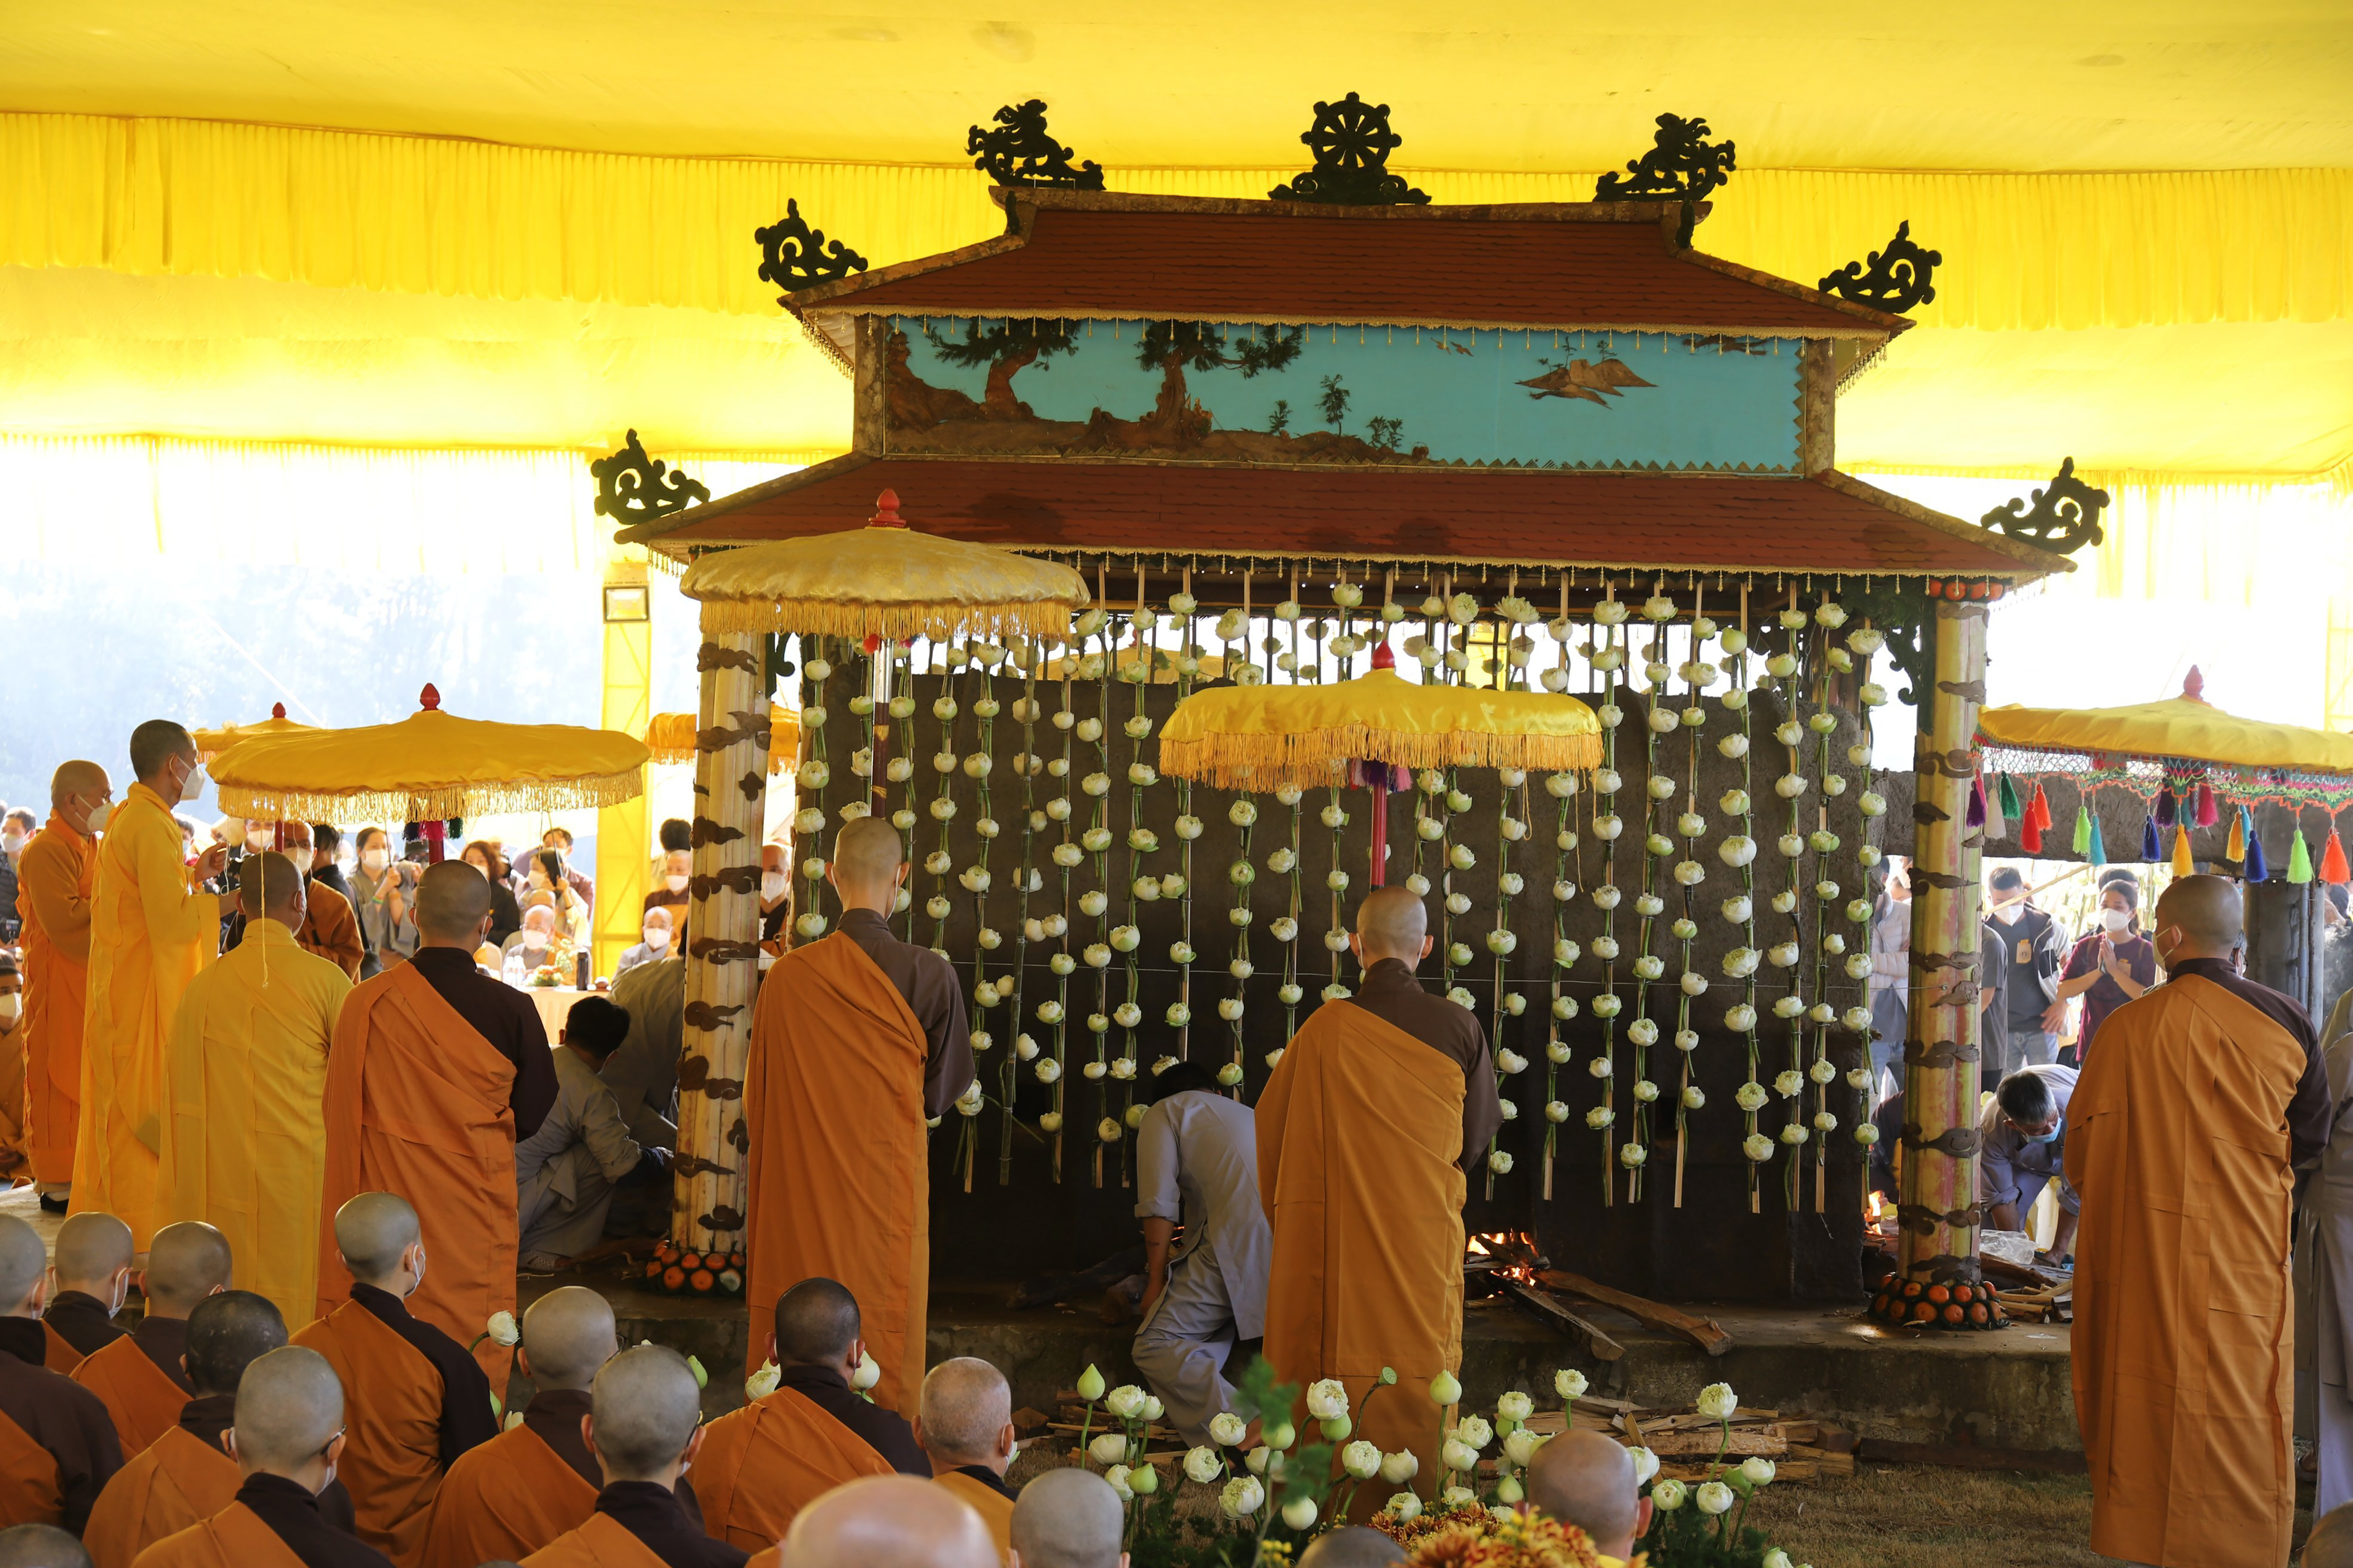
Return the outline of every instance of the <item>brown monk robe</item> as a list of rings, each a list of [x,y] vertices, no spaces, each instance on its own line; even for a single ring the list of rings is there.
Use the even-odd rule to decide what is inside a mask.
[[[514,1142],[535,1131],[557,1097],[556,1076],[537,1006],[522,993],[478,973],[471,953],[484,942],[491,916],[490,885],[475,868],[460,860],[427,867],[417,889],[416,913],[421,945],[413,959],[355,988],[342,1009],[328,1062],[324,1104],[325,1148],[318,1310],[323,1317],[343,1300],[351,1279],[333,1261],[333,1215],[360,1192],[395,1192],[434,1217],[437,1267],[412,1303],[416,1314],[463,1343],[474,1343],[493,1314],[514,1308],[518,1239]],[[485,1376],[504,1387],[508,1349],[485,1339],[476,1352]]]
[[[2108,1016],[2069,1103],[2064,1166],[2083,1205],[2076,1247],[2073,1388],[2094,1498],[2090,1543],[2095,1552],[2164,1568],[2274,1568],[2288,1558],[2296,1490],[2291,1438],[2294,1350],[2288,1247],[2295,1169],[2324,1148],[2332,1112],[2309,1019],[2295,1003],[2238,976],[2231,962],[2242,939],[2241,896],[2230,879],[2202,875],[2177,879],[2158,900],[2152,939],[2168,980]]]
[[[48,1291],[46,1249],[38,1234],[20,1218],[0,1215],[0,1526],[52,1522],[79,1535],[99,1494],[121,1463],[121,1450],[103,1405],[95,1395],[43,1365],[47,1343],[38,1319]]]
[[[33,1180],[26,1105],[28,1031],[23,1017],[24,976],[16,955],[0,949],[0,1183],[20,1186]]]
[[[238,1381],[232,1426],[222,1441],[243,1478],[233,1500],[221,1510],[153,1544],[136,1558],[133,1568],[390,1568],[384,1555],[329,1521],[322,1510],[322,1495],[346,1447],[344,1392],[324,1357],[297,1345],[269,1352],[252,1363]]]
[[[840,1280],[864,1307],[881,1377],[872,1398],[912,1418],[924,1360],[929,1259],[927,1118],[944,1115],[975,1078],[960,986],[945,960],[892,937],[882,921],[905,874],[898,833],[886,819],[861,817],[841,827],[828,876],[845,909],[839,932],[779,958],[760,988],[744,1089],[748,1131],[747,1301],[755,1324],[793,1284],[810,1277]]]
[[[680,1479],[704,1443],[698,1384],[685,1359],[667,1348],[643,1345],[610,1359],[596,1374],[584,1432],[599,1467],[603,1483],[588,1518],[522,1561],[537,1568],[744,1568],[748,1552],[706,1534],[680,1501]]]
[[[1008,1385],[1003,1374],[989,1363],[973,1358],[955,1358],[932,1368],[923,1381],[914,1436],[931,1462],[935,1482],[973,1508],[986,1524],[1001,1559],[1011,1553],[1011,1521],[1017,1495],[1004,1482],[1004,1475],[1018,1449]]]
[[[59,1202],[72,1179],[79,1116],[83,1032],[98,838],[111,806],[112,789],[104,770],[92,762],[72,761],[61,764],[52,776],[52,812],[44,828],[26,844],[18,862],[18,904],[25,963],[27,1099],[33,1171],[46,1198]]]
[[[1365,900],[1351,943],[1366,971],[1358,998],[1324,1003],[1295,1035],[1255,1107],[1261,1194],[1272,1230],[1264,1352],[1282,1381],[1303,1386],[1331,1377],[1345,1384],[1359,1436],[1390,1452],[1413,1450],[1427,1485],[1440,1475],[1441,1410],[1425,1392],[1438,1372],[1455,1372],[1461,1360],[1463,1172],[1499,1124],[1487,1044],[1470,1013],[1420,990],[1410,972],[1430,947],[1422,903],[1404,888],[1382,888]],[[1399,1384],[1366,1404],[1385,1366],[1396,1369]]]
[[[221,1438],[234,1422],[235,1390],[248,1364],[287,1343],[286,1325],[275,1306],[260,1295],[230,1289],[201,1300],[186,1320],[185,1372],[195,1394],[183,1405],[176,1423],[114,1475],[92,1510],[84,1539],[96,1568],[128,1568],[145,1547],[223,1510],[234,1500],[242,1480],[237,1465],[227,1454]],[[322,1514],[348,1532],[352,1523],[351,1500],[340,1482],[330,1482],[319,1500]]]
[[[462,1454],[497,1436],[498,1419],[490,1387],[476,1359],[437,1327],[411,1315],[406,1305],[429,1270],[416,1211],[402,1197],[374,1192],[348,1200],[333,1217],[336,1253],[354,1280],[350,1300],[294,1335],[295,1344],[324,1354],[352,1402],[349,1438],[339,1469],[355,1500],[359,1536],[410,1568],[421,1552],[433,1502],[446,1471]]]
[[[105,1402],[126,1458],[138,1454],[177,1425],[186,1402],[195,1392],[184,1368],[189,1312],[206,1298],[230,1288],[231,1251],[220,1231],[200,1222],[182,1222],[156,1231],[144,1279],[146,1312],[132,1331],[85,1359],[70,1375]]]
[[[808,1279],[794,1286],[776,1303],[765,1351],[778,1365],[775,1390],[713,1422],[693,1479],[708,1533],[752,1551],[781,1540],[797,1511],[830,1488],[860,1477],[901,1473],[928,1479],[933,1468],[904,1420],[878,1403],[868,1403],[851,1392],[849,1380],[865,1355],[859,1304],[847,1289],[832,1280]]]
[[[58,1232],[54,1264],[49,1272],[50,1292],[44,1315],[47,1367],[69,1374],[87,1357],[126,1335],[112,1321],[126,1299],[134,1255],[131,1230],[123,1221],[111,1215],[86,1212],[68,1217]]]

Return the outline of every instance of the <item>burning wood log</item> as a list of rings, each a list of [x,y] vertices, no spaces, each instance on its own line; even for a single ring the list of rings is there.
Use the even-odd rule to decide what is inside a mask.
[[[1573,1312],[1549,1294],[1514,1280],[1507,1280],[1503,1288],[1514,1300],[1571,1338],[1581,1342],[1590,1355],[1603,1362],[1619,1362],[1625,1353],[1623,1347],[1597,1325]]]
[[[1734,1347],[1734,1338],[1712,1319],[1698,1319],[1647,1299],[1597,1283],[1580,1275],[1563,1270],[1546,1270],[1537,1275],[1537,1282],[1551,1290],[1580,1298],[1624,1312],[1647,1327],[1673,1335],[1697,1346],[1712,1357],[1721,1356]]]

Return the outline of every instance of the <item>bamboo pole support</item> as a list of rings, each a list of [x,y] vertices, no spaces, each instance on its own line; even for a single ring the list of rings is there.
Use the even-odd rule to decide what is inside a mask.
[[[1977,1111],[1980,1054],[1980,858],[1984,830],[1966,822],[1978,759],[1973,747],[1984,689],[1987,609],[1983,603],[1934,601],[1934,666],[1929,710],[1915,749],[1917,787],[1910,945],[1909,1018],[1905,1053],[1904,1168],[1899,1185],[1899,1272],[1906,1282],[1978,1279]]]
[[[700,679],[686,973],[671,1235],[683,1247],[700,1250],[741,1248],[746,1198],[744,1159],[749,1142],[742,1101],[757,976],[761,834],[766,785],[767,703],[764,688],[763,639],[757,634],[705,632],[697,660]]]

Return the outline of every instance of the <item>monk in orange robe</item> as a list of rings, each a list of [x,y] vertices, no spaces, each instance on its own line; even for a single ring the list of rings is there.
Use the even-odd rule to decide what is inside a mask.
[[[604,1479],[583,1434],[582,1419],[591,1413],[591,1385],[599,1370],[618,1352],[614,1311],[602,1295],[583,1287],[563,1287],[536,1300],[522,1318],[518,1368],[533,1382],[533,1393],[519,1421],[452,1463],[436,1496],[421,1559],[422,1568],[469,1568],[492,1561],[518,1562],[589,1519]]]
[[[327,1358],[352,1403],[352,1416],[340,1469],[356,1503],[359,1536],[408,1568],[418,1562],[437,1491],[448,1469],[460,1456],[497,1436],[499,1413],[480,1364],[465,1347],[406,1309],[429,1269],[416,1211],[406,1200],[389,1194],[370,1192],[345,1202],[333,1217],[336,1255],[353,1280],[350,1300],[294,1335],[295,1346],[313,1349]]]
[[[929,1260],[927,1118],[944,1116],[975,1079],[961,989],[947,961],[891,936],[884,921],[906,871],[898,834],[886,819],[869,817],[842,826],[828,876],[845,909],[839,931],[779,958],[760,987],[744,1093],[748,1133],[748,1304],[754,1324],[794,1283],[814,1277],[839,1280],[863,1304],[881,1378],[872,1395],[878,1403],[913,1417],[924,1360]]]
[[[137,1455],[177,1425],[184,1407],[195,1392],[182,1363],[186,1353],[189,1314],[200,1301],[231,1286],[231,1257],[228,1243],[217,1229],[199,1222],[183,1222],[156,1231],[144,1279],[146,1311],[133,1330],[80,1362],[71,1375],[106,1404],[125,1456]]]
[[[931,1462],[935,1482],[971,1506],[985,1522],[1002,1559],[1012,1551],[1011,1524],[1017,1495],[1005,1484],[1004,1476],[1018,1448],[1008,1384],[1003,1374],[987,1362],[967,1357],[951,1359],[930,1370],[923,1382],[914,1436]]]
[[[1464,1175],[1460,1161],[1479,1157],[1499,1121],[1487,1044],[1472,1014],[1422,990],[1411,972],[1431,945],[1422,902],[1404,887],[1377,889],[1361,906],[1352,944],[1366,972],[1357,996],[1324,1003],[1293,1038],[1255,1109],[1261,1194],[1272,1231],[1264,1352],[1282,1380],[1303,1387],[1330,1378],[1344,1384],[1359,1436],[1389,1452],[1414,1451],[1426,1483],[1440,1475],[1441,1408],[1427,1394],[1433,1377],[1459,1368],[1461,1339]],[[1366,1404],[1385,1366],[1396,1370],[1399,1384]]]
[[[111,807],[112,790],[105,771],[93,762],[71,761],[58,766],[51,781],[52,811],[46,825],[26,845],[18,860],[18,901],[26,971],[26,1040],[32,1165],[45,1208],[62,1213],[72,1179],[79,1123],[83,1035],[99,835]]]
[[[831,1488],[860,1477],[900,1473],[929,1479],[933,1468],[905,1421],[880,1404],[861,1400],[849,1384],[865,1356],[859,1303],[836,1281],[808,1279],[788,1289],[776,1305],[765,1350],[776,1364],[768,1392],[713,1422],[693,1479],[708,1533],[752,1552],[782,1539],[797,1512]],[[768,1383],[772,1371],[765,1366],[752,1386]]]
[[[46,1248],[33,1226],[12,1215],[0,1215],[0,1524],[56,1523],[79,1536],[99,1495],[121,1463],[120,1448],[104,1407],[95,1395],[45,1366],[46,1341],[39,1319],[48,1290]]]
[[[590,1415],[583,1425],[604,1480],[588,1518],[522,1561],[537,1568],[744,1568],[748,1552],[706,1535],[679,1499],[681,1477],[704,1444],[698,1384],[685,1359],[669,1348],[643,1345],[611,1359],[596,1375]]]
[[[131,1228],[115,1215],[87,1212],[69,1216],[58,1232],[44,1321],[47,1367],[69,1375],[86,1357],[126,1336],[113,1321],[127,1298],[134,1254]]]
[[[540,1014],[529,996],[478,972],[471,954],[485,941],[491,915],[490,884],[473,866],[451,860],[427,868],[415,898],[420,946],[412,959],[354,988],[341,1010],[327,1066],[318,1310],[323,1317],[342,1301],[350,1279],[334,1262],[333,1215],[347,1200],[363,1192],[396,1193],[434,1217],[436,1267],[412,1303],[416,1315],[464,1343],[476,1342],[492,1314],[513,1311],[518,1246],[515,1139],[534,1132],[557,1098],[557,1080]],[[484,1375],[504,1389],[508,1348],[484,1339],[477,1351]]]
[[[390,1568],[388,1558],[329,1521],[322,1509],[322,1496],[347,1447],[344,1393],[325,1357],[299,1346],[287,1346],[260,1356],[243,1372],[235,1399],[233,1425],[223,1440],[242,1478],[232,1502],[218,1511],[149,1547],[135,1560],[140,1568]]]
[[[234,910],[234,900],[203,890],[199,883],[220,874],[226,850],[216,845],[191,868],[183,861],[181,833],[172,811],[201,775],[194,742],[180,724],[156,719],[134,730],[129,749],[138,781],[111,816],[98,852],[72,1210],[113,1213],[128,1223],[142,1253],[155,1226],[162,1121],[165,1111],[165,1041],[186,985],[217,952],[220,920]]]
[[[28,1070],[27,1031],[23,1016],[25,981],[16,955],[0,949],[0,1181],[13,1186],[27,1184],[32,1179],[26,1101]]]
[[[977,1513],[944,1489],[906,1476],[865,1478],[839,1487],[800,1512],[780,1552],[765,1550],[752,1561],[770,1568],[778,1561],[792,1564],[922,1563],[926,1568],[994,1568],[998,1556]],[[1101,1558],[1057,1558],[1041,1552],[1024,1561],[1115,1562],[1122,1555],[1115,1551]],[[1098,1477],[1084,1475],[1108,1496],[1111,1489]]]
[[[2293,1449],[2294,1326],[2288,1257],[2295,1170],[2325,1148],[2333,1110],[2311,1020],[2295,1003],[2237,974],[2232,958],[2243,940],[2240,892],[2231,879],[2202,875],[2176,879],[2157,902],[2153,942],[2168,980],[2110,1015],[2069,1102],[2063,1161],[2082,1204],[2076,1258],[2073,1381],[2094,1500],[2090,1544],[2094,1552],[2163,1568],[2273,1568],[2288,1559],[2296,1491]]]

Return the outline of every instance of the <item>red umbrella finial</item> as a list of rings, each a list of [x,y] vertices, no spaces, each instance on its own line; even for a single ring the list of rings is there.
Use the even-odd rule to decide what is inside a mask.
[[[284,721],[287,717],[287,711],[283,701],[273,704],[271,718],[277,721]]]
[[[898,513],[899,500],[894,489],[885,489],[877,497],[877,511],[870,521],[870,526],[904,529],[907,525]]]
[[[1375,670],[1394,669],[1396,662],[1395,655],[1389,644],[1385,640],[1374,647],[1370,667]]]
[[[427,682],[420,693],[421,707],[427,710],[438,710],[440,697],[436,685]]]
[[[2200,668],[2193,665],[2185,679],[2182,695],[2189,700],[2203,702],[2203,679]]]

